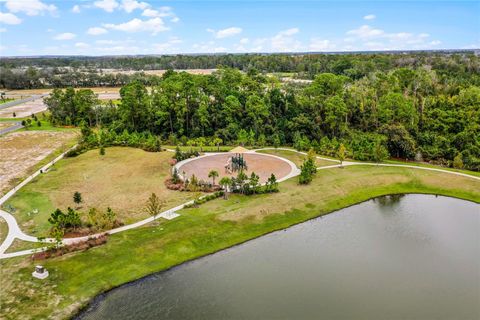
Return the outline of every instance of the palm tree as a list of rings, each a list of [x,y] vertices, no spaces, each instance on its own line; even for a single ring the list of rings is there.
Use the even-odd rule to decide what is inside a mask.
[[[218,171],[214,170],[211,170],[208,175],[209,178],[212,178],[213,182],[213,187],[215,184],[215,178],[219,176],[219,175]]]
[[[230,178],[228,177],[224,177],[220,180],[219,184],[224,188],[224,199],[227,199],[227,196],[228,188],[231,184],[232,182]]]

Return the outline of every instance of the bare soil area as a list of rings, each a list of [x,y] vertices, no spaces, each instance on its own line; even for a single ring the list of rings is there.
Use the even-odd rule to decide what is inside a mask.
[[[238,173],[229,174],[225,169],[225,165],[228,159],[235,154],[230,153],[221,154],[213,155],[193,160],[181,166],[179,170],[182,175],[184,171],[188,179],[194,174],[198,179],[208,181],[212,179],[208,177],[208,173],[212,170],[218,171],[219,175],[218,182],[222,177],[229,176],[236,176]],[[264,183],[270,176],[273,172],[277,179],[284,177],[290,173],[291,169],[290,165],[286,162],[277,158],[260,154],[245,153],[243,155],[249,169],[245,172],[248,176],[254,171],[259,177],[261,183]]]
[[[38,99],[14,106],[3,109],[0,110],[0,118],[14,118],[12,113],[15,113],[17,118],[27,117],[33,114],[44,111],[48,108],[44,103],[42,98]]]
[[[21,132],[16,132],[0,137],[0,195],[10,187],[13,180],[25,176],[30,168],[45,158],[51,153],[73,139],[76,133],[68,131],[25,131]]]

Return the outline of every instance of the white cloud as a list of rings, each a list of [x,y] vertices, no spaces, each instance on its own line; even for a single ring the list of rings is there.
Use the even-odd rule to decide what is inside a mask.
[[[384,35],[384,31],[380,29],[376,29],[371,27],[367,25],[362,25],[361,27],[348,31],[347,30],[347,35],[355,36],[363,39],[377,37]]]
[[[73,13],[80,13],[81,11],[80,6],[78,5],[74,5],[71,10]]]
[[[335,48],[336,46],[332,41],[324,39],[323,40],[318,38],[313,38],[310,40],[310,44],[309,46],[310,50],[315,51],[322,51],[331,50]]]
[[[181,43],[183,42],[183,41],[176,37],[171,37],[167,42],[157,43],[152,45],[153,50],[157,53],[171,53],[178,52],[179,48],[174,46]]]
[[[8,30],[5,28],[0,28],[0,33],[6,32]]]
[[[302,47],[300,41],[293,39],[295,38],[291,37],[299,32],[299,28],[292,28],[285,30],[281,31],[274,36],[270,40],[273,51],[287,52],[299,50]]]
[[[244,45],[249,43],[249,39],[247,38],[243,38],[240,40],[240,44]]]
[[[169,17],[171,18],[170,21],[175,23],[179,21],[180,20],[174,13],[172,8],[167,6],[164,6],[157,9],[148,8],[146,9],[142,12],[142,16],[153,18],[154,17],[166,18]]]
[[[124,23],[118,24],[102,24],[105,28],[119,31],[130,32],[152,32],[154,35],[160,32],[166,31],[170,29],[165,25],[162,19],[158,17],[147,20],[143,20],[136,18]]]
[[[136,9],[140,9],[143,10],[151,6],[148,3],[144,2],[139,2],[135,0],[123,0],[122,3],[121,8],[128,13],[130,13]]]
[[[361,27],[351,30],[346,33],[349,36],[343,40],[348,43],[352,43],[357,45],[349,45],[345,47],[345,50],[351,50],[348,48],[355,48],[359,50],[365,49],[370,50],[411,50],[428,49],[439,45],[441,42],[437,40],[429,41],[430,35],[427,33],[398,32],[390,33],[380,29],[376,29],[366,25],[362,25]]]
[[[93,4],[94,6],[102,9],[107,12],[112,12],[117,8],[119,7],[119,3],[115,0],[98,0],[100,1],[95,1]]]
[[[77,48],[82,49],[89,48],[90,46],[89,44],[82,42],[78,42],[73,45]]]
[[[15,15],[11,13],[4,13],[0,12],[0,23],[2,23],[12,25],[20,24],[23,21]]]
[[[15,13],[20,12],[24,13],[30,16],[34,16],[48,12],[51,14],[56,14],[57,8],[54,4],[46,4],[38,0],[7,0],[5,5],[7,9],[11,12]]]
[[[87,30],[87,34],[96,36],[104,34],[108,32],[105,28],[97,27],[92,27]]]
[[[376,16],[374,14],[370,14],[365,16],[362,18],[365,20],[372,20],[376,19]]]
[[[57,40],[70,40],[75,38],[76,36],[76,34],[67,32],[68,33],[62,33],[57,35],[52,39]]]
[[[240,34],[242,31],[242,29],[238,27],[228,27],[230,28],[223,29],[216,31],[213,29],[207,29],[207,32],[213,33],[215,37],[219,39],[224,38],[231,37]]]

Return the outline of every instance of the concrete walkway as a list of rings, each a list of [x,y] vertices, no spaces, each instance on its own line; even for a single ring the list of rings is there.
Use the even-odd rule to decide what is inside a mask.
[[[15,106],[21,104],[38,99],[46,96],[49,94],[42,94],[38,95],[33,95],[30,97],[22,99],[19,99],[8,102],[1,104],[0,105],[0,110]]]
[[[27,255],[48,249],[44,248],[26,250],[10,253],[4,253],[13,242],[15,238],[31,242],[40,242],[37,238],[27,235],[21,231],[13,215],[7,212],[0,210],[0,216],[6,220],[8,225],[8,234],[6,239],[0,246],[0,259],[3,259],[20,256]],[[192,204],[193,200],[165,211],[155,217],[150,217],[132,224],[127,225],[104,232],[82,237],[64,239],[62,244],[71,244],[87,240],[89,238],[97,237],[106,234],[113,234],[136,228],[152,222],[157,219],[162,218],[170,220],[180,216],[175,212],[182,209],[187,205]],[[357,162],[345,161],[341,165],[339,160],[317,156],[318,159],[331,161],[339,163],[333,165],[318,167],[319,171],[344,166],[363,165],[392,167],[402,167],[423,170],[440,172],[474,179],[480,181],[480,177],[470,175],[463,173],[434,168],[422,167],[412,165],[392,164],[382,164],[363,162]],[[0,199],[0,206],[18,190],[34,178],[40,174],[39,170],[10,191]],[[282,178],[279,182],[299,175],[300,171],[293,162],[287,159],[273,155],[263,154],[281,159],[289,163],[292,168],[290,174]],[[306,153],[287,148],[264,148],[253,150],[249,152],[256,152],[262,150],[282,150],[294,152],[306,155]],[[44,172],[52,165],[59,160],[65,155],[63,154],[42,168]],[[218,153],[211,153],[201,156],[202,157]],[[46,239],[47,242],[52,242],[54,239]],[[183,160],[185,161],[199,159],[198,158]],[[179,162],[177,165],[186,163]]]
[[[0,135],[1,135],[14,131],[23,127],[24,126],[20,123],[22,122],[15,122],[15,125],[10,127],[5,128],[0,130]]]

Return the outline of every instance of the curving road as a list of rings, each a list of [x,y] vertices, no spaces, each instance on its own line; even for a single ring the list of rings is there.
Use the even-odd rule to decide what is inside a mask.
[[[25,234],[20,228],[14,216],[5,211],[0,210],[0,217],[4,218],[8,225],[8,233],[6,238],[0,246],[0,259],[3,259],[31,254],[40,251],[46,250],[47,248],[34,249],[19,251],[11,253],[4,253],[13,242],[15,238],[30,242],[41,242],[36,238]],[[74,238],[67,238],[63,240],[63,244],[70,244],[86,240],[90,238],[106,234],[114,234],[142,226],[160,218],[171,220],[180,215],[175,212],[182,209],[187,205],[192,204],[193,200],[165,211],[155,217],[150,217],[132,224],[127,225],[104,232],[99,233],[92,235]],[[344,166],[365,165],[392,167],[402,167],[423,170],[440,172],[474,179],[480,181],[480,177],[474,176],[468,174],[441,169],[399,164],[382,164],[363,162],[357,162],[345,161],[341,165],[339,160],[316,156],[320,159],[337,162],[339,164],[319,167],[318,169],[322,170]],[[27,178],[0,199],[0,206],[17,191],[41,173],[40,170],[46,171],[53,164],[63,158],[65,152],[48,164]],[[283,160],[290,164],[292,170],[289,174],[278,182],[300,175],[300,171],[293,162],[287,159],[273,155],[269,155]],[[287,148],[262,148],[249,151],[250,152],[256,152],[262,150],[283,150],[295,152],[305,155],[307,153]],[[54,239],[46,239],[45,242],[52,242]],[[216,153],[210,153],[202,156],[203,157]],[[180,161],[177,165],[184,164]],[[173,152],[174,150],[166,149]]]

